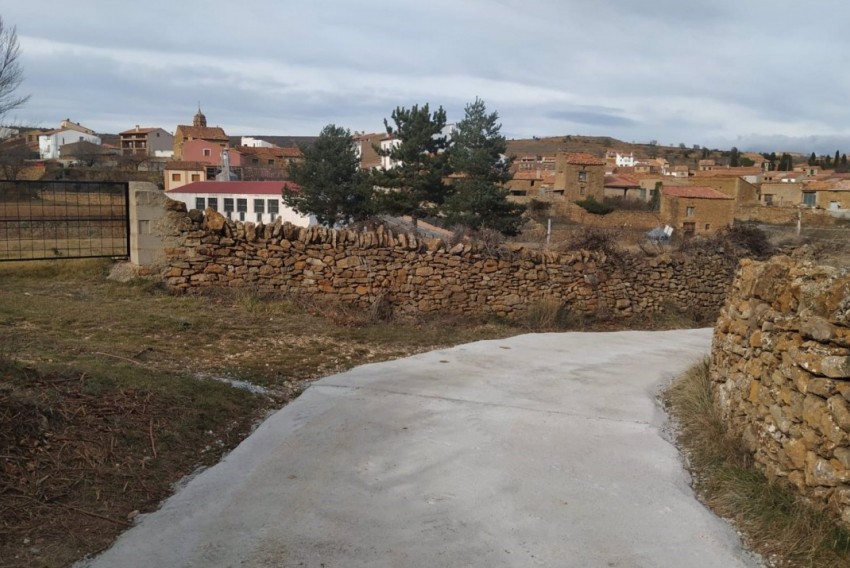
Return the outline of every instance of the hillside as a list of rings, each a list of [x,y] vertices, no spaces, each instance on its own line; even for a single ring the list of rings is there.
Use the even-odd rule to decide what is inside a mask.
[[[508,154],[516,156],[533,155],[553,155],[559,152],[587,152],[602,158],[607,150],[613,150],[627,153],[634,152],[635,157],[646,158],[660,157],[676,164],[695,164],[698,160],[703,159],[703,154],[701,149],[645,144],[635,144],[623,141],[610,137],[600,137],[576,135],[566,135],[561,137],[555,137],[507,140]],[[728,150],[713,149],[708,152],[707,159],[713,159],[722,164],[728,155]]]

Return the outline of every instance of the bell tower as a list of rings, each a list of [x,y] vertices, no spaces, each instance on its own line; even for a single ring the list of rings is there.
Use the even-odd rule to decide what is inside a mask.
[[[207,127],[207,121],[205,116],[202,112],[200,107],[200,103],[198,103],[198,111],[195,115],[193,119],[193,127]]]

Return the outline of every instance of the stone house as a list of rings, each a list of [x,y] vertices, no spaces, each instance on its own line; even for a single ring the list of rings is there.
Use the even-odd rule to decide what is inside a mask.
[[[791,207],[796,207],[803,203],[803,183],[787,183],[774,181],[772,182],[762,182],[760,192],[760,201],[762,205],[768,206]]]
[[[832,179],[812,182],[803,186],[802,193],[801,204],[807,207],[823,209],[831,212],[846,211],[850,211],[850,180]]]
[[[660,204],[660,214],[662,221],[680,231],[686,236],[702,234],[710,234],[733,224],[735,212],[735,199],[713,188],[704,186],[664,186],[661,193]]]
[[[522,170],[514,172],[511,179],[506,182],[505,186],[509,191],[512,196],[543,197],[551,197],[554,184],[555,175],[552,171],[537,169],[539,170]]]
[[[711,171],[716,168],[716,164],[715,160],[711,159],[702,159],[698,161],[698,171]]]
[[[697,186],[710,187],[734,199],[736,206],[756,205],[759,201],[759,188],[755,185],[736,175],[701,175],[698,173],[687,180],[690,185]],[[715,170],[710,174],[714,174],[721,170]]]
[[[640,180],[628,175],[620,174],[615,175],[606,175],[604,179],[604,197],[621,198],[627,200],[647,201],[649,194],[641,184]]]
[[[585,153],[558,153],[556,157],[556,162],[553,195],[562,196],[569,201],[579,201],[592,197],[601,203],[604,196],[605,161],[591,154]]]
[[[353,138],[355,151],[360,161],[360,168],[363,170],[370,170],[380,167],[381,163],[381,156],[378,155],[375,147],[380,148],[380,141],[386,137],[386,132],[382,133],[370,133],[356,134]]]
[[[236,149],[242,153],[242,164],[246,179],[261,180],[270,180],[287,179],[289,175],[289,168],[292,163],[303,160],[303,154],[298,147],[274,147],[240,147]]]

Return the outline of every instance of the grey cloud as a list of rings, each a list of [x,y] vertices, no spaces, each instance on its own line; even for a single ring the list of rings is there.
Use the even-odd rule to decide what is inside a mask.
[[[544,114],[548,118],[586,125],[617,127],[630,127],[635,126],[639,123],[631,119],[621,116],[599,112],[595,112],[584,110],[554,110]]]

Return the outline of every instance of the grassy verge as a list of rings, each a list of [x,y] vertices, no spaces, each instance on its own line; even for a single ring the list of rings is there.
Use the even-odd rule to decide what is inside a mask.
[[[750,455],[740,440],[729,433],[713,400],[708,370],[708,361],[704,361],[675,382],[665,393],[665,402],[679,429],[678,440],[693,476],[695,489],[707,505],[722,517],[730,519],[743,534],[749,545],[776,566],[835,568],[850,566],[850,533],[838,527],[837,517],[827,510],[815,508],[778,483],[771,483],[755,468]]]

